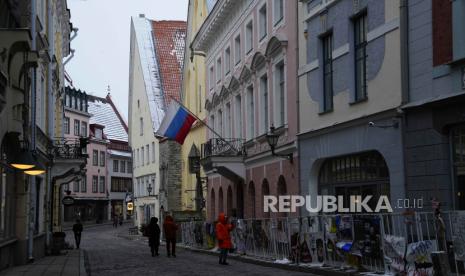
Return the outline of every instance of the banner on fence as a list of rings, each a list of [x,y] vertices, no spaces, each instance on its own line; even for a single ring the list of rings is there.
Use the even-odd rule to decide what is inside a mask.
[[[406,243],[404,237],[390,235],[386,235],[384,239],[385,254],[384,255],[388,270],[394,274],[401,272],[405,272],[405,265],[404,258],[406,247]]]
[[[407,262],[408,268],[408,275],[414,275],[415,272],[421,271],[422,275],[433,275],[433,265],[431,257],[431,253],[437,250],[436,240],[423,240],[425,241],[420,241],[413,243],[408,244],[406,253],[405,258]]]

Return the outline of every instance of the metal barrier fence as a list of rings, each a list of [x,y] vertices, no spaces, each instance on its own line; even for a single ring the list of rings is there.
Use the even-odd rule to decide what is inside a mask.
[[[294,218],[248,219],[231,219],[235,227],[231,233],[235,252],[267,260],[312,265],[327,265],[340,268],[356,268],[363,271],[386,273],[394,275],[444,275],[433,273],[437,267],[435,257],[439,251],[443,251],[441,267],[445,266],[454,275],[465,275],[465,211],[442,212],[440,217],[431,212],[376,214],[318,215]],[[215,248],[215,224],[193,220],[181,224],[182,234],[182,242],[187,246],[206,249]]]

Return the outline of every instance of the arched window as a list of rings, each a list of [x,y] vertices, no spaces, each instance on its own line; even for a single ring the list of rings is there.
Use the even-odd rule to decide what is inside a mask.
[[[268,180],[265,178],[262,183],[262,202],[263,200],[262,209],[264,206],[265,201],[264,197],[267,195],[270,195],[270,192]],[[270,212],[265,212],[264,215],[265,218],[269,218],[270,216]]]
[[[344,201],[348,203],[351,195],[372,196],[374,200],[370,200],[369,206],[375,208],[378,197],[382,195],[390,196],[389,179],[389,171],[383,156],[375,150],[367,152],[337,157],[326,160],[322,165],[319,175],[319,193],[322,194],[340,195],[344,196]]]
[[[220,187],[219,192],[218,198],[219,200],[219,204],[218,211],[219,213],[224,212],[224,206],[223,195],[223,191],[222,187]]]
[[[232,208],[233,197],[232,190],[231,186],[228,186],[227,195],[227,214],[228,216],[232,216],[233,215]]]
[[[248,195],[249,208],[250,212],[249,211],[250,218],[255,218],[256,216],[256,212],[255,187],[253,181],[249,182]]]
[[[286,182],[284,176],[281,175],[278,180],[277,192],[278,196],[281,195],[286,195],[287,193],[287,189]]]
[[[210,194],[211,199],[210,202],[210,208],[211,220],[214,221],[217,219],[216,213],[215,211],[216,203],[215,196],[215,192],[213,188],[212,187]]]

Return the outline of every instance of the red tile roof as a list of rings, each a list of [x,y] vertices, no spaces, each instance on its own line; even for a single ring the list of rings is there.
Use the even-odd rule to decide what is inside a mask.
[[[157,59],[159,64],[161,79],[166,105],[170,105],[171,100],[170,96],[180,101],[180,95],[182,72],[184,53],[186,29],[187,25],[185,21],[152,21]]]

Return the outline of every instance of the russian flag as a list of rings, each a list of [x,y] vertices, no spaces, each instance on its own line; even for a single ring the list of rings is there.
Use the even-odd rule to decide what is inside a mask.
[[[177,141],[178,143],[182,145],[189,132],[192,125],[196,120],[194,116],[193,116],[186,110],[176,101],[172,101],[168,108],[168,109],[159,128],[158,133],[160,135],[168,138],[168,139]]]

